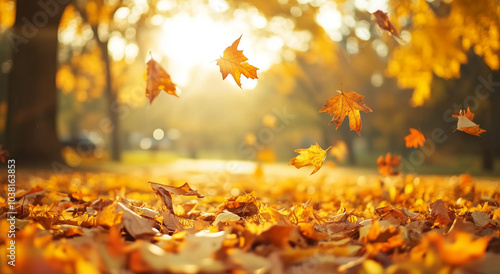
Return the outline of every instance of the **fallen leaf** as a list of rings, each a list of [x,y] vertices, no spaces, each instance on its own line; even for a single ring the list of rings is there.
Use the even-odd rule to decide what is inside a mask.
[[[430,204],[431,212],[431,216],[435,218],[434,223],[437,224],[443,225],[447,225],[452,222],[448,214],[448,210],[446,206],[442,200],[438,199],[433,203]]]
[[[312,166],[316,167],[310,175],[314,174],[321,168],[326,157],[327,152],[330,147],[324,150],[316,143],[315,145],[311,145],[311,147],[307,149],[298,149],[294,151],[301,154],[291,159],[289,165],[294,165],[297,169],[306,166],[314,165]]]
[[[476,226],[483,227],[489,224],[491,220],[491,215],[485,212],[475,211],[476,212],[472,212],[471,215],[473,218],[474,223]]]
[[[406,136],[405,137],[406,147],[412,147],[416,148],[419,146],[423,147],[422,146],[424,145],[425,139],[424,135],[418,130],[413,128],[410,128],[410,134]]]
[[[223,222],[226,223],[239,221],[241,218],[241,217],[233,213],[226,210],[225,210],[220,213],[217,216],[214,221],[212,225],[216,226],[219,222]]]
[[[169,94],[179,97],[175,84],[172,81],[170,76],[162,66],[151,56],[151,59],[147,63],[147,77],[146,92],[146,96],[149,97],[150,104],[152,103],[162,90]]]
[[[236,40],[235,40],[231,46],[226,48],[223,53],[223,56],[217,59],[217,64],[220,68],[223,80],[230,74],[232,75],[235,81],[241,89],[241,83],[240,78],[242,74],[247,78],[252,79],[258,79],[257,74],[258,68],[255,67],[246,62],[249,59],[243,55],[242,50],[237,50],[242,35]]]
[[[474,114],[470,111],[469,107],[468,107],[466,112],[461,110],[459,114],[455,114],[451,116],[458,118],[457,129],[455,130],[459,130],[467,133],[472,135],[479,136],[483,133],[487,131],[479,127],[481,126],[473,122],[472,121],[474,117]]]
[[[356,131],[360,136],[360,131],[362,127],[361,117],[359,111],[361,110],[366,113],[373,111],[361,100],[365,97],[353,91],[349,91],[343,92],[341,85],[341,90],[336,92],[340,93],[333,97],[329,98],[319,112],[327,112],[331,115],[334,114],[333,118],[329,124],[336,123],[336,129],[341,125],[346,115],[349,116],[350,129]]]
[[[433,232],[427,233],[425,239],[431,243],[437,250],[440,257],[444,262],[454,266],[464,265],[482,257],[485,253],[488,244],[492,237],[490,236],[479,238],[474,240],[474,236],[471,234],[457,231],[457,232],[449,234],[446,238],[441,234]]]
[[[381,156],[377,159],[377,165],[379,173],[384,176],[390,176],[399,175],[399,171],[393,170],[401,165],[401,156],[392,156],[391,153],[387,153],[385,157]]]
[[[139,215],[131,210],[122,203],[118,202],[116,208],[117,211],[123,213],[122,218],[123,216],[123,225],[128,233],[135,239],[146,238],[150,238],[156,234],[157,234],[157,230],[153,229],[154,225],[154,221],[145,218]]]
[[[389,32],[396,37],[402,40],[398,32],[395,28],[394,26],[389,19],[388,14],[380,10],[378,10],[371,14],[375,17],[376,24],[377,23],[380,28]]]

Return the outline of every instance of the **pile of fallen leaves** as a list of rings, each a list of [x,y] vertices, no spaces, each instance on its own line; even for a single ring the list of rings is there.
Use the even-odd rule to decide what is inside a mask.
[[[74,173],[65,175],[19,177],[15,206],[17,214],[16,227],[16,267],[1,264],[1,273],[276,273],[497,273],[500,256],[500,210],[498,206],[500,195],[497,184],[477,183],[468,175],[448,177],[427,177],[403,176],[377,177],[371,180],[358,175],[347,178],[275,178],[271,176],[229,175],[222,180],[192,180],[198,182],[184,183],[189,176],[172,179],[166,184],[154,183],[134,176],[88,173]],[[0,256],[6,258],[8,224],[4,215],[9,211],[3,194],[0,198]]]

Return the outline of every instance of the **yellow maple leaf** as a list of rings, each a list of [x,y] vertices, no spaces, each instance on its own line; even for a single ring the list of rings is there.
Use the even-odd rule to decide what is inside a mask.
[[[307,149],[298,149],[294,151],[301,154],[291,159],[289,165],[293,165],[297,168],[301,168],[307,166],[313,165],[315,168],[310,175],[314,174],[321,168],[326,157],[327,152],[330,147],[324,150],[316,143],[315,145],[311,145],[311,147]]]
[[[356,131],[360,136],[360,131],[362,127],[361,119],[359,111],[360,110],[364,111],[365,113],[373,111],[361,100],[365,97],[353,91],[349,91],[343,92],[341,85],[341,89],[336,96],[329,98],[319,112],[327,112],[330,114],[334,114],[333,118],[329,124],[336,123],[336,129],[341,125],[346,115],[348,115],[349,119],[350,129]]]
[[[252,79],[258,79],[257,74],[258,68],[255,67],[246,62],[249,59],[243,55],[242,50],[237,50],[242,35],[236,40],[234,41],[232,45],[226,48],[223,53],[223,56],[217,59],[217,64],[220,68],[223,80],[230,74],[232,75],[235,81],[241,89],[241,83],[240,78],[242,74],[247,78]]]

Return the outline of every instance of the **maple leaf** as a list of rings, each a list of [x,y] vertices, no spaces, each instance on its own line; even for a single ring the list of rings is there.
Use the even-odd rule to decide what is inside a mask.
[[[242,34],[238,39],[234,41],[232,45],[226,48],[223,53],[223,56],[217,59],[217,64],[220,68],[223,80],[230,74],[232,75],[235,81],[241,89],[241,85],[240,78],[241,74],[247,78],[252,79],[258,79],[257,74],[258,68],[255,67],[246,62],[249,59],[243,55],[242,50],[237,50]]]
[[[378,10],[371,14],[375,17],[375,20],[379,27],[389,32],[396,37],[402,40],[398,32],[395,28],[394,26],[389,19],[388,14],[380,10]]]
[[[476,124],[472,121],[474,117],[474,113],[472,113],[468,107],[466,112],[461,110],[459,113],[451,116],[458,118],[457,129],[455,130],[459,130],[467,133],[472,135],[479,136],[483,133],[487,131],[478,127],[481,125]]]
[[[7,150],[3,150],[3,145],[0,145],[0,161],[1,159],[2,163],[6,163],[5,162],[6,157],[9,157],[10,155]]]
[[[402,156],[392,156],[391,153],[387,153],[385,157],[381,156],[377,159],[377,164],[378,170],[381,175],[387,176],[398,175],[399,173],[400,172],[394,170],[394,168],[400,166],[401,164],[400,160]]]
[[[294,165],[297,169],[305,166],[314,165],[315,169],[313,171],[310,175],[315,173],[321,168],[326,157],[327,152],[330,147],[324,150],[316,143],[315,145],[311,145],[311,147],[307,149],[298,149],[294,151],[301,154],[291,159],[289,165]]]
[[[149,97],[150,103],[151,104],[163,89],[166,93],[179,97],[175,84],[172,81],[170,76],[162,66],[157,61],[153,59],[152,54],[150,59],[147,63],[147,75],[146,96]]]
[[[421,146],[423,146],[425,139],[424,135],[418,130],[413,128],[410,128],[410,134],[406,136],[405,137],[406,147],[412,147],[416,148],[420,145]]]
[[[342,89],[342,84],[341,89],[338,94],[333,97],[329,98],[319,112],[328,112],[330,115],[336,113],[329,124],[336,123],[336,129],[341,125],[346,115],[348,115],[349,119],[350,129],[356,131],[360,136],[360,132],[362,125],[359,111],[361,110],[366,113],[373,111],[361,100],[365,97],[353,91],[349,91],[343,92]]]

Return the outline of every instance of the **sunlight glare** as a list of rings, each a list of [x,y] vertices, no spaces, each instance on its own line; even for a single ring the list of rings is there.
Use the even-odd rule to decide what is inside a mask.
[[[388,9],[388,0],[355,0],[354,3],[355,7],[359,10],[365,10],[373,13],[377,10],[387,11]]]
[[[339,29],[342,24],[342,14],[338,11],[336,3],[332,2],[328,2],[320,8],[317,14],[315,19],[318,24],[323,28],[332,39],[338,41],[339,39]]]
[[[195,17],[191,17],[186,13],[181,13],[170,18],[166,19],[163,25],[163,36],[160,40],[160,46],[169,61],[175,64],[176,69],[171,72],[172,76],[179,85],[186,85],[189,80],[188,74],[190,69],[195,66],[213,66],[212,62],[219,58],[225,48],[230,45],[232,41],[227,42],[228,36],[235,40],[238,38],[234,33],[230,33],[229,29],[221,22],[213,21],[207,14],[200,14]]]

